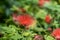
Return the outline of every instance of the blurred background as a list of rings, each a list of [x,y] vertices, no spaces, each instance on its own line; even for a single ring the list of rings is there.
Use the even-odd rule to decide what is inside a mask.
[[[56,28],[60,28],[60,0],[0,0],[0,40],[57,40],[57,38],[54,38],[56,37],[51,35]],[[57,33],[56,34],[60,35],[60,31]]]

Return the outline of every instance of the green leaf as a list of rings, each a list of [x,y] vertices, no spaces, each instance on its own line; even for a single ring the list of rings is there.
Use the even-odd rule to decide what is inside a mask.
[[[9,38],[11,39],[17,40],[23,37],[17,33],[16,33]]]
[[[56,40],[51,36],[49,36],[45,35],[44,38],[45,36],[45,40]]]
[[[23,32],[22,36],[23,35],[24,36],[28,36],[32,33],[28,32]]]
[[[39,10],[39,12],[37,12],[35,17],[38,18],[45,19],[45,17],[47,14],[48,13],[44,10]]]
[[[27,10],[29,10],[27,9],[31,6],[27,5],[23,7],[25,8],[23,9]]]

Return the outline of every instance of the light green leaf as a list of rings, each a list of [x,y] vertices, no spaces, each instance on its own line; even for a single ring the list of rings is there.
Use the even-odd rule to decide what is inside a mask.
[[[38,18],[44,19],[47,14],[47,12],[43,10],[39,10],[39,12],[37,12],[35,17]]]
[[[51,36],[49,36],[45,35],[45,40],[56,40]]]

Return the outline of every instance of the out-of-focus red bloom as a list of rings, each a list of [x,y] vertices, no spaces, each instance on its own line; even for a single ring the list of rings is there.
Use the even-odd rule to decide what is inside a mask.
[[[43,37],[40,35],[35,35],[34,38],[34,40],[43,40]]]
[[[51,31],[52,31],[52,27],[51,29],[50,27],[46,30]]]
[[[48,15],[45,17],[45,21],[48,23],[52,22],[51,21],[51,19],[50,15]]]
[[[19,25],[27,26],[31,25],[34,21],[34,18],[31,16],[27,14],[17,15],[16,17],[16,14],[13,14],[13,21],[18,22]]]
[[[43,0],[39,0],[39,5],[42,6],[43,6],[45,1]]]
[[[60,28],[55,29],[52,33],[52,36],[56,38],[56,40],[60,40]]]
[[[25,14],[17,16],[17,22],[18,20],[20,24],[23,25],[27,26],[31,24],[32,24],[33,20],[33,19],[30,15]]]
[[[39,0],[39,5],[42,6],[46,3],[44,2],[49,2],[51,0]]]

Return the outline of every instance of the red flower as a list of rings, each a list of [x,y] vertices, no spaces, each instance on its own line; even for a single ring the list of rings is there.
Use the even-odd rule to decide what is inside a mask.
[[[31,16],[27,14],[24,14],[16,16],[14,13],[13,20],[17,21],[20,25],[27,26],[32,24],[34,20],[35,19]]]
[[[51,19],[50,15],[48,15],[45,17],[45,21],[48,23],[52,22],[51,21]]]
[[[43,0],[39,0],[39,5],[42,6],[43,6],[45,1]]]
[[[46,3],[44,2],[49,2],[51,0],[39,0],[39,5],[42,6]]]
[[[21,15],[17,16],[17,18],[21,25],[27,25],[25,26],[32,24],[33,20],[33,19],[30,15],[24,14],[25,15]]]
[[[34,38],[34,40],[43,40],[43,37],[40,35],[35,35]]]
[[[59,40],[60,38],[60,28],[55,29],[52,33],[52,36],[56,38],[56,40]]]
[[[52,28],[48,27],[50,28],[46,29],[50,32],[52,31]]]

